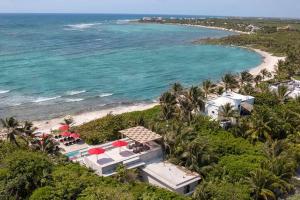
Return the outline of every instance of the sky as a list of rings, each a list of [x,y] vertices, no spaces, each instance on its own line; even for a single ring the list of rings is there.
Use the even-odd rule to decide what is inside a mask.
[[[0,0],[0,13],[5,13],[9,12],[16,13],[117,13],[140,14],[173,14],[202,15],[225,16],[245,16],[268,17],[283,17],[300,18],[300,0]]]

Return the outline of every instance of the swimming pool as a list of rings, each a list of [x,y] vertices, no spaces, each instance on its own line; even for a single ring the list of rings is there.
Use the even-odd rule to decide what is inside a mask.
[[[78,157],[83,154],[86,154],[87,153],[87,149],[89,148],[82,148],[84,149],[80,149],[75,151],[69,152],[65,154],[68,158],[73,158]]]

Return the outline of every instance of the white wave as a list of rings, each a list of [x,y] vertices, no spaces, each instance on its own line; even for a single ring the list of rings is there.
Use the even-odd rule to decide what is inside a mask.
[[[100,41],[104,40],[100,38],[99,39],[95,39],[96,41]]]
[[[99,25],[103,23],[79,23],[81,24],[77,24],[65,25],[65,27],[69,28],[71,30],[82,30],[90,28],[96,25]]]
[[[112,96],[114,94],[112,93],[103,93],[98,96],[100,97],[105,97]]]
[[[10,92],[10,90],[0,90],[0,94],[4,94]]]
[[[81,90],[79,91],[68,91],[67,94],[68,95],[70,96],[79,94],[84,93],[87,91],[85,90]]]
[[[79,98],[73,98],[75,99],[70,98],[69,99],[65,99],[66,102],[78,102],[83,100],[85,99]]]
[[[38,103],[52,100],[60,98],[62,96],[56,96],[54,97],[39,97],[35,100],[31,102],[35,103]]]

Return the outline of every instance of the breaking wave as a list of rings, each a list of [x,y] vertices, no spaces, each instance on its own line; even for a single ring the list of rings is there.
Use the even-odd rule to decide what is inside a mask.
[[[0,94],[4,94],[10,92],[10,90],[0,90]]]
[[[114,94],[112,93],[103,93],[98,96],[100,97],[105,97],[112,96]]]
[[[60,98],[62,96],[56,96],[54,97],[39,97],[35,100],[31,101],[34,103],[38,103],[52,100]]]
[[[76,95],[79,94],[84,93],[87,91],[85,90],[81,90],[79,91],[68,91],[66,94],[70,96]]]

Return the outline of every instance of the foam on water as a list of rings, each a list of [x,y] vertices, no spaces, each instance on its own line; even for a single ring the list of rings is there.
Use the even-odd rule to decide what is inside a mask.
[[[114,94],[112,93],[103,93],[98,96],[100,97],[105,97],[112,96]]]
[[[64,102],[77,102],[85,100],[82,98],[69,98],[64,100],[66,101]]]
[[[9,90],[0,90],[0,94],[10,93],[9,92],[11,91]]]
[[[57,96],[53,97],[39,97],[35,100],[31,101],[34,103],[38,103],[48,101],[54,100],[59,98],[62,96]]]
[[[85,90],[80,90],[78,91],[68,91],[66,94],[70,96],[76,95],[79,94],[84,93],[87,91]]]
[[[88,29],[92,27],[97,25],[101,25],[103,23],[82,23],[78,24],[74,24],[66,25],[64,26],[67,27],[67,30],[81,30]]]

